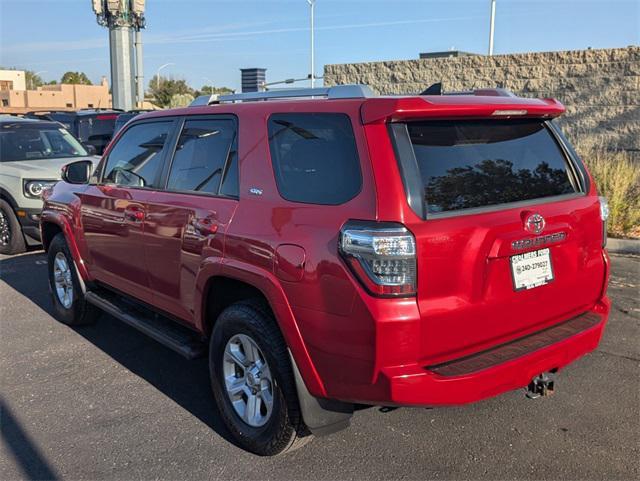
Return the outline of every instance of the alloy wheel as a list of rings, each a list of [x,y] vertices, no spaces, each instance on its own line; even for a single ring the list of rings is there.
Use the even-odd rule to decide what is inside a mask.
[[[252,338],[244,334],[237,334],[230,338],[226,345],[223,356],[223,373],[227,394],[236,413],[245,423],[252,427],[260,427],[265,425],[273,412],[273,381],[271,371],[261,350]]]
[[[55,257],[53,269],[54,281],[54,285],[57,297],[61,304],[67,309],[71,308],[73,301],[73,285],[71,269],[66,257],[63,252],[58,252]]]

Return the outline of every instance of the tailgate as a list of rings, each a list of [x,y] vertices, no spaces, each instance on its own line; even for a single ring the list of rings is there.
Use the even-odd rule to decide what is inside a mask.
[[[421,358],[426,363],[437,363],[468,355],[534,332],[588,310],[601,296],[605,272],[602,250],[602,224],[598,197],[586,194],[586,175],[564,150],[547,124],[540,119],[494,120],[411,121],[405,125],[411,142],[424,199],[422,220],[405,224],[415,235],[417,245],[418,301],[421,317]]]
[[[423,323],[421,349],[425,362],[439,362],[467,355],[533,332],[588,310],[601,296],[605,271],[601,248],[600,214],[597,198],[586,196],[567,201],[536,206],[534,210],[546,219],[545,235],[533,236],[524,230],[522,219],[531,209],[513,209],[474,216],[473,220],[463,217],[434,220],[410,227],[417,239],[418,269],[418,303]],[[515,290],[510,256],[548,248],[554,278],[545,284],[527,289]],[[513,249],[513,244],[525,239],[548,238],[549,242],[527,249]]]

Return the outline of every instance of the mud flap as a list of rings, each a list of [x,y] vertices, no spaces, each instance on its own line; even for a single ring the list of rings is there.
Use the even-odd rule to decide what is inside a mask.
[[[303,419],[308,428],[314,435],[319,436],[328,435],[348,427],[354,410],[353,404],[332,400],[317,398],[310,394],[304,382],[294,359],[290,351],[289,352],[295,380],[298,397]]]

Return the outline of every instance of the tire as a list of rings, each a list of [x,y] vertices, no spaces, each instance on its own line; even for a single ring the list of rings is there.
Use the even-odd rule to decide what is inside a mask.
[[[100,314],[100,310],[85,300],[74,261],[71,255],[63,234],[59,233],[54,237],[49,246],[48,253],[48,274],[50,291],[54,308],[54,315],[61,322],[68,325],[81,325],[93,323]],[[56,285],[56,275],[61,283]],[[67,270],[63,269],[66,264]]]
[[[11,255],[24,252],[26,249],[25,241],[21,226],[11,206],[4,200],[0,199],[0,254]]]
[[[292,369],[286,344],[268,307],[258,301],[243,301],[227,307],[216,320],[210,341],[209,360],[210,375],[214,396],[223,420],[239,446],[248,451],[263,456],[273,456],[297,449],[311,440],[312,436],[302,419]],[[248,395],[253,388],[258,390],[259,409],[253,409],[257,416],[242,416],[232,402],[226,385],[234,369],[240,385],[244,383],[243,392],[236,398],[236,406],[249,405]],[[259,350],[247,357],[244,345],[248,338]],[[245,368],[233,362],[228,354],[236,349],[236,360],[244,358]],[[250,374],[259,365],[263,366],[250,387]],[[267,408],[270,390],[271,408]],[[245,414],[252,411],[245,408]],[[250,363],[253,356],[255,363]],[[256,388],[255,379],[259,380]]]

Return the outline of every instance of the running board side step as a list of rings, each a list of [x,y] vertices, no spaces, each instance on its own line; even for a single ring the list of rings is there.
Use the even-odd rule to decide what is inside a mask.
[[[206,350],[205,344],[199,339],[195,333],[171,320],[123,298],[123,297],[100,288],[99,292],[91,291],[86,292],[85,297],[86,301],[106,312],[190,360],[202,356]]]

